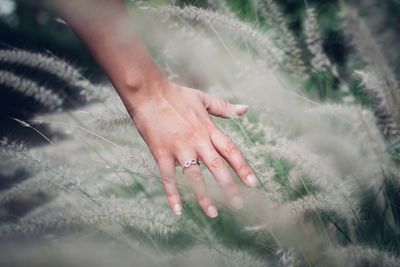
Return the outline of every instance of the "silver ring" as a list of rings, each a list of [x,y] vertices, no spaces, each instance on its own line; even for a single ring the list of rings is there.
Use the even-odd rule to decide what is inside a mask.
[[[183,168],[187,168],[191,166],[192,165],[200,165],[200,161],[195,159],[190,159],[192,160],[187,160],[184,164]]]

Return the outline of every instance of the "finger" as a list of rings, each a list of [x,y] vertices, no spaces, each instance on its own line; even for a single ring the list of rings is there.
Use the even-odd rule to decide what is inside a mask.
[[[180,215],[182,211],[182,204],[178,189],[177,188],[177,182],[175,172],[175,167],[173,158],[167,158],[169,159],[158,160],[158,164],[160,171],[161,180],[163,184],[167,197],[170,207],[176,215]]]
[[[203,146],[199,150],[200,156],[203,161],[220,186],[226,198],[234,208],[241,209],[243,206],[243,199],[240,193],[239,188],[234,181],[223,159],[215,150],[211,144],[208,146]]]
[[[237,116],[240,116],[244,114],[248,111],[249,106],[247,105],[232,104],[228,102],[222,100],[218,98],[213,97],[203,93],[202,95],[203,101],[204,104],[209,114],[220,117],[225,118],[233,118]]]
[[[203,175],[200,168],[197,164],[193,165],[185,166],[186,161],[198,158],[195,156],[184,156],[178,160],[183,169],[183,172],[188,181],[198,203],[204,212],[210,217],[215,217],[219,214],[214,203],[208,192],[204,179]]]
[[[257,186],[257,178],[250,166],[244,157],[235,143],[224,134],[221,130],[217,129],[211,135],[211,140],[214,146],[221,155],[225,158],[236,173],[240,177],[244,184],[250,187],[254,187]]]

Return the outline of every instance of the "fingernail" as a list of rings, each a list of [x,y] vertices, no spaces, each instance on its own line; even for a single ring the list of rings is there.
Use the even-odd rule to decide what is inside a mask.
[[[218,212],[215,206],[209,206],[207,210],[207,212],[208,216],[214,218],[218,216]]]
[[[239,209],[243,208],[243,204],[244,205],[242,197],[238,196],[236,196],[231,200],[231,204],[234,208]]]
[[[253,174],[251,174],[247,176],[246,179],[248,183],[248,185],[252,187],[256,187],[258,182],[257,179],[257,177]]]
[[[176,203],[173,207],[173,210],[176,215],[181,215],[182,211],[182,208],[180,204]]]
[[[247,105],[237,104],[236,106],[235,104],[234,110],[235,108],[235,112],[237,115],[241,115],[243,114],[249,109],[249,105]]]

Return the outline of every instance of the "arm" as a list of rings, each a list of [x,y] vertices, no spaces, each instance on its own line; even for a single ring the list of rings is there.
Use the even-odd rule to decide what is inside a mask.
[[[234,105],[209,96],[198,90],[188,88],[174,84],[168,81],[156,65],[144,45],[134,32],[132,22],[122,0],[52,0],[53,5],[56,9],[88,47],[97,62],[106,72],[125,105],[138,130],[148,146],[159,167],[161,179],[165,189],[170,206],[175,213],[180,214],[182,209],[182,205],[176,182],[175,171],[175,165],[184,166],[186,161],[192,159],[199,159],[204,162],[221,187],[228,201],[236,208],[242,208],[243,201],[238,187],[233,180],[224,159],[228,162],[246,185],[253,187],[258,183],[256,177],[235,144],[212,122],[210,115],[228,118],[245,113],[249,107],[242,105]],[[199,204],[206,214],[211,217],[217,216],[217,210],[207,190],[202,173],[198,165],[192,165],[184,169],[184,173],[188,180]]]
[[[142,94],[159,93],[157,88],[163,79],[162,74],[153,61],[149,53],[135,33],[133,27],[132,22],[124,5],[122,0],[53,0],[54,6],[58,12],[87,46],[97,62],[102,67],[117,90],[123,100],[130,99],[135,101],[142,97]],[[133,104],[131,100],[127,104]],[[145,86],[147,90],[140,90],[144,88]],[[131,99],[131,95],[136,95]]]

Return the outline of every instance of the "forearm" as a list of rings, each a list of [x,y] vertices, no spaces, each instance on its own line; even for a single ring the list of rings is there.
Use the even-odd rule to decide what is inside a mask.
[[[225,158],[245,184],[253,187],[257,185],[257,178],[233,141],[226,137],[223,133],[212,121],[210,115],[228,118],[246,113],[249,106],[241,105],[234,105],[209,96],[199,90],[183,87],[167,81],[152,59],[149,53],[140,40],[134,33],[130,18],[122,0],[50,0],[61,15],[86,44],[99,64],[106,72],[125,104],[139,132],[147,144],[157,163],[170,206],[176,214],[180,214],[183,208],[177,185],[175,166],[180,165],[199,204],[205,213],[212,218],[218,215],[217,209],[207,190],[197,159],[203,161],[222,188],[226,198],[234,208],[242,208],[243,202],[239,188],[235,183],[228,168],[222,159]]]
[[[89,49],[97,62],[104,70],[118,92],[125,104],[133,105],[147,98],[149,94],[153,95],[157,95],[157,90],[161,90],[164,78],[161,72],[152,59],[148,51],[144,45],[134,32],[132,21],[122,0],[53,0],[52,4],[57,11],[72,28]],[[129,97],[129,103],[126,102]]]

